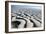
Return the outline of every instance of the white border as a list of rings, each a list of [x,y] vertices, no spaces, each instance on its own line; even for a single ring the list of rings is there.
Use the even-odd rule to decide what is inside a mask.
[[[20,31],[27,31],[32,30],[30,31],[35,30],[43,30],[44,26],[44,9],[43,11],[44,5],[40,4],[30,4],[18,3],[9,3],[9,24],[8,22],[9,26],[9,32]],[[24,29],[26,28],[22,29],[12,29],[11,26],[11,5],[28,5],[37,6],[41,6],[42,8],[42,27],[36,28],[28,28]]]

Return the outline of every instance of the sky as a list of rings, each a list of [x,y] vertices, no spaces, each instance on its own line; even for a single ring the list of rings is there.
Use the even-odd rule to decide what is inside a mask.
[[[28,8],[33,9],[31,8],[35,9],[33,8],[37,9],[41,9],[41,6],[33,6],[21,5],[11,5],[12,8],[11,8],[13,11],[18,9],[19,8]]]

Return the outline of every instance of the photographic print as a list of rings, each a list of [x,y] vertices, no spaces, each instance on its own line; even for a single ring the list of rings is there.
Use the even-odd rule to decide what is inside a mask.
[[[8,32],[20,32],[23,31],[21,32],[32,31],[38,31],[42,30],[40,31],[44,30],[44,17],[45,19],[44,14],[44,3],[37,3],[33,2],[35,3],[31,2],[18,2],[14,1],[16,2],[12,1],[10,2],[6,2],[7,5],[8,3],[7,8],[9,8],[5,11],[9,10],[8,11],[7,15],[8,13],[8,21],[7,26],[8,24],[7,28],[8,26]]]

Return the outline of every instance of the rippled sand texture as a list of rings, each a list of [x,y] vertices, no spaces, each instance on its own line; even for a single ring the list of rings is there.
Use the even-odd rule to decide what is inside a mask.
[[[42,21],[42,19],[41,16],[42,18],[41,14],[41,10],[39,9],[27,8],[17,8],[13,10],[13,7],[12,9],[11,15],[12,19],[11,17],[12,24],[12,28],[28,28],[37,27],[41,27]]]

